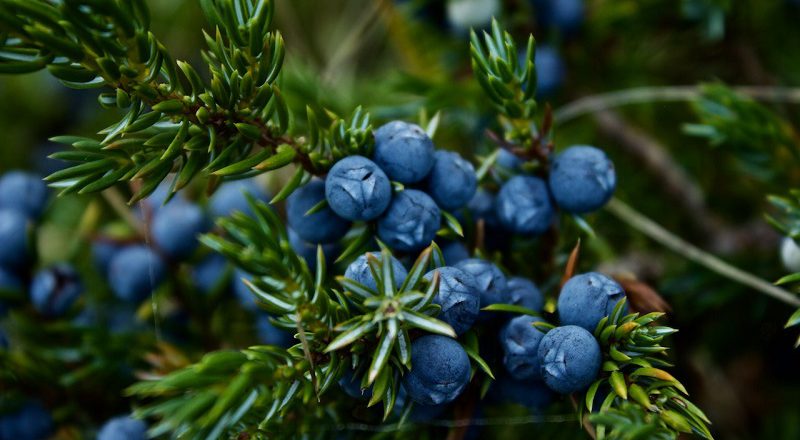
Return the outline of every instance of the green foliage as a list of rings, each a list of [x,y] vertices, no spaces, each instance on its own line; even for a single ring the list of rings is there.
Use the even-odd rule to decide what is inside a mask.
[[[275,346],[255,346],[242,351],[222,351],[210,353],[197,363],[153,381],[139,382],[128,389],[128,393],[144,399],[151,398],[155,402],[144,405],[135,412],[142,417],[158,416],[159,422],[149,430],[154,435],[180,433],[181,437],[196,439],[225,437],[231,429],[238,428],[239,432],[261,433],[266,434],[280,428],[280,418],[285,417],[292,411],[307,411],[314,414],[313,406],[316,402],[314,388],[306,370],[310,366],[301,358]],[[297,433],[302,432],[305,426],[297,426]]]
[[[753,100],[742,96],[722,83],[704,85],[702,98],[693,101],[693,108],[701,120],[701,124],[684,124],[684,131],[688,134],[707,139],[712,147],[728,149],[734,154],[740,167],[750,174],[762,180],[784,182],[793,178],[794,166],[800,158],[797,139],[789,124],[766,107]],[[800,190],[790,189],[787,195],[771,195],[766,198],[776,212],[765,214],[766,220],[785,236],[797,240],[800,236]],[[790,285],[800,281],[800,274],[789,274],[776,281],[775,285]],[[786,324],[787,328],[799,325],[800,309],[792,315]],[[799,337],[795,346],[800,345]]]
[[[725,31],[725,17],[731,6],[731,0],[683,0],[681,3],[681,9],[684,16],[701,23],[704,29],[705,37],[710,40],[718,40],[724,37]]]
[[[72,146],[75,150],[56,153],[53,158],[70,162],[74,165],[47,178],[64,189],[63,193],[93,193],[125,181],[142,182],[131,202],[145,197],[173,172],[175,176],[169,187],[174,194],[200,175],[210,176],[209,191],[225,179],[243,178],[296,163],[308,173],[322,174],[338,156],[366,151],[371,141],[368,115],[358,109],[348,123],[332,114],[326,115],[330,124],[321,126],[313,112],[309,111],[311,130],[308,142],[287,135],[292,117],[277,84],[285,53],[282,35],[270,29],[275,7],[273,0],[201,1],[202,9],[215,31],[203,34],[208,49],[201,53],[211,76],[207,83],[189,62],[173,60],[162,43],[149,30],[149,14],[143,0],[106,2],[76,1],[52,3],[41,0],[26,2],[7,0],[0,2],[0,21],[3,31],[1,73],[22,73],[45,68],[70,88],[111,88],[99,96],[101,106],[125,110],[123,118],[100,132],[102,140],[64,135],[52,140]],[[17,7],[29,13],[22,16],[12,14]]]
[[[99,192],[120,183],[134,183],[132,202],[140,200],[171,176],[172,195],[196,181],[206,181],[209,194],[223,181],[241,179],[286,167],[295,168],[271,202],[278,203],[314,176],[322,176],[335,161],[347,155],[370,155],[373,145],[371,116],[359,106],[346,118],[314,102],[304,103],[305,115],[292,114],[280,86],[285,50],[282,34],[272,29],[273,0],[200,0],[201,8],[212,30],[204,32],[206,75],[187,62],[176,60],[150,30],[150,18],[144,0],[31,0],[0,0],[0,73],[25,73],[45,69],[70,88],[102,88],[98,104],[123,115],[96,137],[58,136],[52,140],[70,148],[51,155],[72,165],[46,178],[66,194]],[[436,318],[440,307],[432,303],[438,289],[438,272],[427,282],[422,276],[443,261],[436,244],[421,252],[401,287],[396,289],[390,250],[381,244],[380,259],[370,253],[367,262],[378,287],[372,290],[344,277],[330,275],[321,247],[317,249],[316,271],[291,249],[283,223],[271,206],[251,200],[254,216],[237,213],[218,222],[218,230],[201,238],[203,243],[252,275],[244,281],[275,326],[293,333],[297,344],[287,349],[263,345],[211,352],[195,363],[173,371],[152,372],[126,391],[140,403],[135,414],[155,421],[150,434],[197,439],[239,436],[252,438],[321,436],[319,426],[340,423],[347,411],[331,389],[349,370],[372,395],[367,406],[382,404],[382,421],[386,421],[394,409],[401,377],[411,366],[410,340],[421,332],[456,336],[452,328]],[[592,412],[598,392],[609,389],[598,413],[590,416],[600,438],[673,438],[684,432],[711,438],[707,417],[686,398],[684,386],[665,370],[663,338],[676,330],[653,324],[662,314],[622,315],[622,302],[595,332],[605,354],[602,376],[585,394],[585,408]],[[510,33],[493,20],[490,32],[470,33],[470,55],[475,78],[498,114],[502,133],[491,140],[526,160],[525,171],[539,171],[553,147],[548,138],[552,122],[547,109],[537,127],[535,44],[531,35],[521,56]],[[708,86],[696,109],[702,121],[686,130],[741,154],[765,154],[766,146],[791,146],[787,131],[768,110],[733,94],[721,85]],[[94,360],[70,357],[70,350],[4,358],[3,380],[25,370],[34,383],[41,371],[73,367],[61,380],[67,386],[88,379],[112,362],[143,353],[152,342],[63,332],[70,348],[81,342],[81,351],[105,354]],[[469,331],[460,340],[476,368],[484,372],[478,387],[483,396],[494,378],[490,365],[480,357],[477,331]],[[371,226],[360,226],[336,263],[352,260],[372,238]],[[445,227],[438,234],[453,240],[463,236],[461,225],[454,215],[444,212]],[[535,314],[522,307],[498,304],[483,309],[521,314]],[[499,150],[486,158],[478,172],[481,180],[491,172]],[[44,336],[58,335],[64,324],[42,330]],[[591,225],[576,217],[578,227],[593,234]],[[438,112],[427,128],[433,132],[441,119]],[[15,326],[35,333],[33,325]]]
[[[786,236],[796,239],[800,239],[800,189],[789,190],[788,196],[784,196],[772,195],[768,197],[769,201],[778,212],[776,215],[767,214],[766,218],[773,226]]]
[[[34,396],[44,396],[64,402],[60,410],[60,417],[73,423],[84,417],[85,396],[91,396],[91,402],[104,412],[121,410],[119,391],[135,381],[131,368],[145,368],[143,357],[156,346],[152,333],[124,331],[104,325],[78,324],[69,320],[43,322],[19,309],[3,319],[3,330],[13,339],[16,349],[0,346],[0,387],[3,391],[0,400],[0,411],[28,401]],[[102,392],[96,392],[98,383],[103,383]]]
[[[141,416],[159,416],[161,421],[152,431],[157,433],[182,432],[190,438],[215,438],[233,429],[254,425],[243,423],[260,414],[266,414],[257,423],[258,431],[266,432],[293,411],[307,411],[350,369],[362,374],[362,388],[373,388],[369,406],[382,402],[384,419],[392,413],[402,372],[411,368],[410,331],[416,329],[455,337],[452,327],[434,318],[440,308],[431,302],[438,289],[438,272],[430,283],[421,278],[431,267],[434,253],[440,253],[434,244],[422,252],[400,288],[396,290],[389,249],[383,246],[380,260],[370,253],[368,263],[378,286],[377,292],[344,277],[336,277],[344,291],[333,288],[327,275],[322,248],[318,248],[317,271],[312,275],[306,263],[291,250],[281,221],[267,204],[250,200],[255,217],[239,213],[218,222],[225,235],[204,235],[202,242],[235,262],[254,277],[245,281],[264,310],[272,314],[274,324],[296,333],[297,344],[287,350],[269,346],[255,346],[241,352],[219,352],[208,355],[199,363],[152,381],[139,383],[128,390],[131,395],[156,400],[138,410]],[[476,362],[484,362],[475,354]]]
[[[800,157],[800,153],[790,128],[786,122],[766,107],[751,99],[744,97],[720,82],[703,85],[701,97],[691,102],[700,123],[684,124],[684,133],[706,139],[712,147],[728,150],[736,157],[741,168],[756,177],[766,180],[778,177],[777,173],[790,173],[787,167],[775,164],[796,162]]]
[[[622,299],[616,306],[611,315],[602,319],[594,333],[604,353],[603,376],[590,386],[584,397],[585,408],[589,411],[599,410],[599,415],[592,416],[597,425],[597,438],[642,438],[640,432],[650,433],[658,438],[674,438],[680,433],[691,433],[706,438],[712,438],[708,428],[710,422],[703,412],[686,398],[687,391],[680,382],[662,368],[672,366],[663,357],[668,349],[660,344],[665,337],[678,331],[669,327],[653,325],[664,313],[651,313],[641,316],[637,313],[623,315],[626,300]],[[597,408],[596,400],[600,389],[607,389],[608,393]],[[638,405],[639,409],[631,408],[632,404]]]
[[[658,421],[658,416],[645,410],[642,406],[624,401],[619,407],[609,408],[603,412],[590,415],[589,420],[597,426],[609,430],[603,437],[609,440],[668,440],[677,438],[676,433],[671,429],[662,425]]]
[[[769,222],[784,235],[794,240],[800,239],[800,189],[789,190],[789,195],[784,197],[775,195],[769,196],[768,199],[775,209],[779,211],[778,216],[767,214],[766,217]],[[800,281],[800,273],[795,273],[784,276],[775,282],[776,285],[797,285]],[[786,328],[795,327],[800,325],[800,309],[797,309],[791,316],[785,325]],[[800,337],[798,337],[794,347],[800,347]]]
[[[534,62],[535,42],[532,34],[528,39],[524,57],[519,53],[512,37],[508,32],[502,29],[497,21],[493,19],[491,33],[484,31],[482,41],[474,30],[470,34],[470,51],[474,76],[497,111],[508,118],[515,129],[512,139],[530,137],[530,128],[526,126],[536,113],[537,105],[535,98],[536,88],[536,70]]]

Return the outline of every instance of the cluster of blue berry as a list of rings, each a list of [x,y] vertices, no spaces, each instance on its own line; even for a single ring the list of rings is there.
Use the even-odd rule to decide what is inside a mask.
[[[477,179],[473,165],[454,152],[435,149],[432,140],[419,126],[401,121],[393,121],[375,130],[375,149],[373,157],[349,156],[339,161],[333,166],[324,180],[313,180],[293,193],[287,201],[287,222],[292,231],[301,240],[311,244],[330,244],[339,241],[349,230],[352,222],[371,222],[375,224],[378,237],[396,252],[417,252],[431,243],[440,227],[442,210],[454,210],[465,206],[473,196],[477,187]],[[391,181],[407,187],[401,191],[393,191]]]
[[[150,296],[155,289],[169,276],[170,264],[185,261],[193,257],[198,247],[197,236],[210,230],[211,222],[205,211],[198,205],[189,201],[179,194],[169,200],[167,196],[168,190],[162,186],[147,199],[140,204],[136,212],[149,227],[146,233],[147,242],[140,242],[138,237],[118,239],[115,237],[103,236],[96,238],[92,248],[93,258],[100,272],[105,275],[114,294],[119,300],[137,305]],[[201,291],[209,286],[198,286]]]
[[[231,215],[234,211],[251,212],[245,194],[264,201],[268,199],[267,193],[253,181],[240,181],[223,184],[204,207],[187,199],[182,193],[169,200],[167,187],[163,186],[136,207],[134,212],[149,230],[144,240],[128,228],[112,223],[92,241],[92,256],[98,272],[106,278],[114,299],[100,302],[88,299],[78,301],[86,293],[84,283],[76,268],[66,262],[57,263],[36,271],[36,229],[49,200],[49,190],[39,176],[21,171],[10,171],[0,177],[0,259],[0,318],[10,308],[25,307],[28,303],[44,320],[66,318],[79,328],[101,326],[114,335],[143,329],[136,317],[137,307],[175,271],[186,269],[187,278],[196,292],[205,296],[231,290],[238,293],[245,309],[255,309],[252,295],[239,279],[246,274],[230,279],[233,270],[225,258],[215,253],[206,253],[199,249],[198,235],[211,230],[211,218]],[[39,401],[29,401],[0,417],[0,439],[39,439],[50,435],[53,429],[52,416]],[[109,420],[100,430],[98,440],[145,439],[146,424],[127,415]],[[258,312],[255,318],[256,339],[263,343],[287,347],[292,343],[292,335],[273,326],[266,313]],[[13,348],[13,338],[8,338],[0,326],[0,350]]]
[[[561,326],[546,332],[533,324],[544,320],[530,316],[519,316],[510,320],[501,330],[500,340],[503,351],[503,363],[510,377],[519,381],[542,381],[550,389],[562,395],[584,390],[597,378],[602,359],[600,346],[592,334],[603,317],[608,316],[619,301],[625,298],[625,292],[617,282],[602,274],[591,272],[572,277],[562,288],[558,300],[558,316]]]
[[[252,295],[240,279],[251,277],[238,269],[233,269],[224,257],[219,254],[199,249],[198,237],[212,229],[212,220],[239,212],[252,216],[252,209],[246,197],[265,202],[269,199],[267,192],[254,180],[242,180],[223,184],[204,206],[189,199],[181,192],[170,198],[168,189],[164,184],[138,206],[137,213],[149,226],[148,241],[142,242],[135,238],[102,236],[95,239],[92,249],[94,260],[98,269],[105,275],[112,291],[118,299],[125,303],[137,305],[147,298],[173,273],[181,270],[182,265],[188,267],[188,278],[194,291],[206,296],[233,291],[244,308],[254,312],[258,309]],[[255,313],[255,326],[258,338],[263,343],[287,346],[291,343],[291,335],[274,327],[265,313]]]
[[[616,187],[616,176],[613,164],[603,151],[595,147],[580,145],[567,148],[553,159],[550,165],[548,177],[544,178],[523,174],[522,161],[511,153],[501,150],[497,163],[506,171],[512,172],[513,176],[503,183],[499,192],[496,196],[483,190],[479,192],[469,205],[474,216],[485,221],[486,226],[491,227],[499,226],[510,232],[530,236],[540,235],[549,229],[553,222],[557,208],[572,214],[583,214],[595,211],[605,205],[613,194]]]
[[[538,407],[549,401],[549,389],[565,394],[585,389],[597,376],[602,356],[599,345],[590,332],[625,294],[617,283],[602,274],[590,273],[574,277],[564,286],[558,301],[559,327],[546,334],[533,325],[542,319],[526,315],[516,317],[503,324],[499,334],[504,353],[502,363],[507,371],[492,388],[494,396]],[[616,182],[613,164],[601,150],[587,146],[572,146],[553,158],[546,179],[523,174],[522,160],[503,150],[499,157],[499,166],[512,175],[502,185],[497,197],[483,189],[468,188],[473,195],[467,205],[468,219],[488,221],[486,226],[502,228],[503,234],[540,235],[553,224],[557,207],[568,213],[581,214],[601,208],[613,194]],[[502,269],[487,259],[472,257],[467,247],[459,242],[449,242],[442,247],[443,265],[435,269],[439,274],[439,290],[432,301],[440,307],[438,318],[451,326],[458,336],[478,325],[495,330],[505,315],[480,309],[492,304],[513,304],[541,314],[544,304],[544,296],[533,281],[520,277],[506,277]],[[470,361],[464,349],[456,340],[441,335],[425,335],[412,342],[412,369],[404,376],[401,395],[418,404],[420,414],[431,414],[454,400],[465,390],[470,379]],[[334,167],[325,184],[332,212],[353,220],[351,213],[365,211],[366,200],[389,199],[390,189],[386,181],[386,197],[373,199],[366,197],[360,183],[386,168],[396,175],[419,161],[395,161],[381,167],[365,158],[344,159]],[[441,208],[458,209],[468,192],[458,193],[465,185],[460,173],[450,169],[439,182],[428,176],[427,188]],[[373,290],[377,288],[365,254],[347,266],[345,276]],[[366,398],[370,391],[361,389],[353,371],[339,382],[348,395]],[[376,131],[376,163],[386,159],[378,155],[391,127],[407,125],[394,122]],[[393,257],[392,266],[396,288],[400,288],[408,272],[401,262]],[[379,220],[378,236],[391,247],[409,251],[419,247],[404,248],[404,240],[391,240],[396,235],[381,233]],[[337,168],[342,163],[358,163],[346,168],[354,173],[346,179]],[[444,198],[433,189],[433,181],[448,192]],[[388,202],[373,212],[374,218],[384,213]],[[432,280],[432,270],[423,278]],[[360,208],[348,211],[341,206]],[[448,206],[449,199],[459,202]],[[347,191],[348,185],[359,189]],[[531,393],[517,393],[524,388]],[[307,207],[319,202],[309,201]],[[381,174],[379,181],[388,180]]]
[[[543,312],[544,296],[532,281],[519,277],[507,278],[497,266],[483,259],[469,258],[451,266],[437,267],[440,279],[439,290],[433,301],[442,308],[437,318],[447,323],[460,335],[476,325],[484,325],[489,332],[501,325],[498,333],[502,356],[500,360],[505,371],[491,389],[490,396],[496,400],[509,401],[539,409],[551,400],[551,390],[561,394],[568,394],[586,389],[597,378],[602,358],[600,346],[592,334],[602,318],[609,315],[618,302],[625,298],[625,292],[617,282],[604,275],[592,272],[572,277],[561,289],[557,309],[560,326],[545,333],[536,323],[547,323],[541,318],[523,314],[505,321],[504,314],[481,311],[481,304],[501,303],[519,305],[538,313]],[[408,398],[417,405],[414,413],[416,417],[440,413],[465,390],[470,380],[470,360],[464,349],[456,340],[441,335],[424,335],[414,340],[411,345],[412,369],[404,376],[400,396]],[[376,284],[367,262],[367,255],[362,255],[348,266],[344,276],[375,290]],[[360,388],[361,382],[352,370],[339,381],[343,390],[353,398],[365,399],[371,397],[371,392]],[[408,273],[399,260],[392,259],[394,280],[398,289]],[[425,279],[432,280],[432,271],[425,275]]]
[[[19,294],[28,292],[30,302],[39,313],[47,317],[55,317],[63,315],[79,297],[83,290],[82,283],[76,270],[68,263],[59,263],[39,270],[31,275],[31,271],[36,262],[35,226],[45,210],[49,197],[49,191],[39,176],[20,171],[9,171],[0,178],[0,257],[0,291],[8,292],[11,299],[19,299]],[[7,303],[0,298],[0,312]]]
[[[73,304],[83,292],[83,285],[75,269],[67,263],[60,263],[35,271],[36,257],[35,229],[47,206],[49,195],[47,187],[38,176],[22,171],[10,171],[0,176],[0,317],[6,314],[8,308],[13,306],[24,307],[30,303],[37,312],[47,319],[63,315]],[[0,417],[0,439],[13,439],[44,438],[52,432],[53,424],[51,415],[37,400],[26,401],[14,411]],[[8,349],[10,342],[0,326],[0,349]]]

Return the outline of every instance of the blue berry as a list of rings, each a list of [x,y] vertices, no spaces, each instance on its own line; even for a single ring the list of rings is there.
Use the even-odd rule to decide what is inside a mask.
[[[244,279],[251,280],[254,276],[238,268],[234,269],[233,281],[232,279],[234,293],[243,308],[254,312],[260,310],[255,296],[248,286],[241,280]]]
[[[256,318],[255,327],[259,342],[263,344],[272,345],[284,348],[291,347],[295,342],[294,337],[288,332],[272,324],[269,315],[261,313]]]
[[[451,402],[457,398],[465,389],[470,379],[470,363],[468,355],[456,340],[440,335],[426,335],[415,340],[411,345],[411,369],[403,378],[403,385],[409,397],[415,402],[425,405],[438,405]]]
[[[436,269],[439,273],[439,291],[432,301],[441,306],[441,311],[437,318],[447,323],[453,328],[457,335],[461,335],[473,326],[477,319],[480,311],[480,296],[472,276],[454,267],[444,267]],[[427,281],[432,280],[434,270],[423,276]]]
[[[780,251],[781,260],[786,270],[793,273],[796,272],[800,272],[800,247],[794,239],[786,235],[781,242]]]
[[[369,400],[372,396],[372,388],[362,389],[361,384],[361,377],[356,377],[354,372],[351,368],[347,368],[338,382],[343,391],[352,398],[360,400]]]
[[[613,164],[603,151],[591,146],[574,146],[565,150],[554,159],[551,165],[549,180],[549,184],[553,197],[560,208],[567,212],[580,214],[594,211],[602,207],[613,195],[616,185],[616,176]]]
[[[599,344],[590,332],[580,327],[569,325],[556,328],[546,333],[539,343],[538,354],[543,380],[548,387],[561,394],[568,394],[586,389],[597,377],[602,361],[602,357]]]
[[[295,231],[291,229],[287,229],[288,241],[293,251],[306,261],[306,263],[312,272],[316,270],[317,258],[317,245],[306,242],[300,238]],[[322,245],[323,254],[327,265],[331,265],[339,253],[340,247],[335,243],[330,243],[328,244]]]
[[[565,69],[560,55],[554,47],[546,45],[536,47],[534,62],[536,67],[537,78],[536,93],[537,97],[549,97],[556,93],[563,83]]]
[[[210,198],[208,204],[209,213],[214,217],[222,217],[229,216],[238,211],[246,214],[252,216],[254,213],[247,200],[247,195],[258,201],[268,202],[269,198],[267,192],[261,187],[255,179],[247,179],[228,182],[220,186],[217,190]]]
[[[63,315],[85,290],[78,274],[72,266],[61,263],[40,271],[33,277],[30,289],[31,300],[35,309],[44,315],[53,317]]]
[[[206,294],[212,293],[218,290],[225,279],[228,272],[228,267],[227,260],[221,255],[217,253],[213,253],[207,256],[193,267],[191,271],[191,277],[194,285],[201,293]]]
[[[508,287],[510,294],[510,304],[521,306],[538,312],[542,310],[544,303],[544,297],[536,285],[531,281],[525,278],[519,277],[513,277],[508,279]]]
[[[434,156],[434,146],[432,141],[420,126],[400,121],[395,121],[384,125],[375,130],[375,147],[374,160],[390,179],[406,184],[419,182],[427,176],[433,166]]]
[[[584,0],[534,0],[535,11],[539,22],[541,26],[546,27],[552,26],[560,30],[562,33],[569,34],[579,29],[583,22],[584,18]]]
[[[46,185],[39,176],[29,173],[21,171],[10,171],[0,177],[0,209],[11,209],[16,210],[21,213],[32,219],[36,219],[40,217],[44,210],[48,196],[48,190]]]
[[[501,148],[499,151],[496,162],[495,163],[500,166],[507,170],[512,172],[520,170],[523,163],[521,159],[511,152],[505,149]],[[537,65],[537,75],[538,73],[538,63]]]
[[[168,257],[177,260],[185,259],[191,256],[199,246],[198,236],[208,231],[211,226],[209,219],[200,207],[192,203],[181,203],[166,205],[155,214],[152,227],[153,240],[158,248]]]
[[[386,142],[395,136],[409,130],[409,128],[416,125],[400,120],[394,120],[379,127],[373,131],[376,143],[381,142]]]
[[[567,33],[576,31],[582,24],[584,17],[584,0],[551,0],[551,18],[553,25],[559,28],[562,32]]]
[[[23,267],[30,261],[30,247],[28,229],[28,219],[22,214],[15,210],[5,209],[0,209],[0,244],[0,265],[7,268],[18,269]]]
[[[91,250],[93,263],[97,269],[102,275],[106,276],[112,259],[118,252],[126,247],[124,244],[119,243],[102,239],[97,239],[92,242]]]
[[[383,242],[393,249],[403,252],[411,252],[420,250],[430,244],[435,237],[441,223],[441,212],[433,200],[425,193],[417,190],[409,189],[396,194],[388,209],[378,222],[378,235]]]
[[[146,433],[147,429],[147,425],[143,421],[135,419],[128,415],[115,417],[109,420],[102,426],[97,436],[97,440],[144,440],[148,438]]]
[[[347,266],[344,276],[365,286],[373,290],[378,291],[378,287],[368,264],[367,253],[359,257]],[[395,287],[399,290],[408,274],[404,266],[395,257],[391,257],[392,269]],[[382,255],[376,252],[372,254],[380,261],[382,261]]]
[[[392,197],[391,183],[386,175],[373,161],[361,156],[349,156],[339,161],[330,169],[325,182],[325,190],[326,198],[331,209],[342,218],[353,221],[367,221],[375,219],[381,215],[388,207]]]
[[[426,181],[427,192],[442,209],[451,211],[465,206],[475,194],[477,189],[477,177],[473,165],[458,154],[454,152],[440,150],[435,153],[434,160],[434,165]]]
[[[32,401],[25,404],[19,409],[14,412],[0,416],[0,439],[7,440],[38,440],[47,438],[53,433],[53,421],[50,413],[38,402]]]
[[[446,10],[448,22],[457,33],[467,33],[471,28],[480,29],[489,27],[493,17],[501,15],[501,2],[498,0],[450,0],[446,2]]]
[[[448,242],[441,246],[441,249],[445,264],[452,266],[462,261],[470,258],[470,253],[468,248],[461,242]]]
[[[497,226],[499,222],[495,205],[496,195],[481,188],[479,188],[467,206],[471,214],[473,221],[477,223],[479,220],[483,220],[487,227]]]
[[[310,215],[305,215],[309,210],[325,199],[325,183],[320,180],[313,180],[306,185],[297,189],[287,200],[287,224],[305,241],[311,243],[331,243],[339,240],[346,234],[350,226],[350,222],[340,217],[328,206]]]
[[[503,226],[515,233],[526,235],[538,235],[544,233],[549,228],[553,221],[555,212],[548,193],[547,186],[543,180],[535,177],[518,175],[507,181],[501,188],[496,201],[498,216]]]
[[[538,356],[538,347],[544,334],[532,325],[536,322],[541,322],[541,319],[527,315],[523,315],[511,319],[502,329],[500,335],[500,342],[504,353],[503,362],[511,377],[518,380],[537,379],[541,378],[540,366]]]
[[[153,290],[166,278],[167,272],[166,264],[161,257],[148,247],[140,245],[128,247],[118,252],[112,259],[109,266],[108,277],[110,286],[116,297],[127,302],[138,303],[150,296]]]
[[[610,314],[618,302],[626,296],[622,287],[614,280],[602,274],[594,272],[591,272],[574,276],[565,283],[559,295],[557,307],[560,321],[565,325],[574,325],[582,327],[593,333],[602,318]]]
[[[496,265],[486,260],[476,258],[472,258],[463,261],[455,265],[455,267],[465,272],[473,277],[480,296],[480,307],[482,308],[492,304],[509,302],[509,297],[506,277]],[[493,314],[485,312],[480,312],[483,319],[489,318]]]
[[[162,207],[173,204],[178,204],[187,202],[187,201],[183,194],[179,192],[171,196],[171,191],[170,187],[171,185],[166,179],[160,183],[150,195],[143,199],[141,203],[146,204],[152,213],[159,211]]]

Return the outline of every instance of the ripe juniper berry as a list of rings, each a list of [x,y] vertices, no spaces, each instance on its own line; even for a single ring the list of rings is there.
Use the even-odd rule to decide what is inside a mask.
[[[602,207],[612,196],[616,187],[616,176],[613,164],[603,151],[591,146],[572,146],[561,153],[552,161],[549,177],[549,184],[551,192],[558,206],[565,211],[580,214],[594,211]]]
[[[375,147],[374,160],[390,179],[406,184],[419,182],[427,176],[433,166],[434,154],[434,146],[432,141],[421,127],[417,125],[400,121],[394,121],[380,127],[374,132],[375,138]]]
[[[388,207],[392,197],[392,190],[390,182],[386,175],[373,161],[361,156],[349,156],[339,161],[331,168],[325,181],[325,192],[329,207],[342,218],[353,221],[367,221],[375,219],[381,215]]]
[[[437,205],[428,195],[421,191],[410,189],[396,194],[387,210],[378,222],[378,235],[390,248],[403,252],[417,251],[429,245],[435,237],[441,223],[441,213]]]
[[[546,333],[539,343],[538,355],[543,380],[548,387],[561,394],[568,394],[586,389],[597,377],[602,359],[601,351],[598,343],[590,332],[580,327],[568,325],[556,328]]]
[[[464,390],[469,382],[471,366],[468,355],[456,340],[440,335],[425,335],[413,341],[411,347],[412,369],[403,376],[403,385],[409,397],[415,402],[425,405],[438,405],[451,402],[457,398]]]
[[[480,312],[480,296],[473,277],[465,272],[455,267],[446,266],[438,269],[439,275],[439,288],[437,294],[432,301],[441,306],[441,311],[437,318],[449,324],[459,336],[471,328],[476,321]],[[434,270],[424,276],[427,281],[432,280]]]
[[[287,212],[287,224],[305,241],[311,243],[331,243],[343,238],[350,226],[350,222],[337,215],[330,206],[326,206],[319,211],[306,215],[309,210],[325,199],[325,183],[321,180],[313,180],[307,184],[295,190],[287,200],[286,208]]]
[[[593,332],[602,318],[609,315],[619,301],[625,297],[625,293],[622,287],[614,280],[602,274],[595,272],[590,272],[583,274],[577,275],[568,280],[564,285],[559,296],[557,309],[561,323],[565,325],[576,325]]]
[[[512,178],[503,185],[497,197],[496,204],[499,219],[503,226],[513,232],[525,235],[538,235],[543,233],[549,228],[553,221],[555,212],[545,182],[537,177],[519,175]]]

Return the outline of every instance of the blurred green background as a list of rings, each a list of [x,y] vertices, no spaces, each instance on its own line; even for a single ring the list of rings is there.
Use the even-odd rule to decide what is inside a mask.
[[[393,118],[415,119],[442,111],[436,143],[474,158],[495,148],[483,133],[496,122],[471,73],[467,34],[446,21],[446,2],[336,0],[278,0],[277,24],[287,43],[287,61],[282,80],[284,94],[294,110],[296,130],[301,133],[305,104],[311,101],[345,115],[358,105],[366,106],[378,123]],[[688,102],[653,102],[584,115],[556,126],[553,138],[558,149],[581,142],[603,147],[615,162],[619,178],[618,197],[683,238],[770,282],[786,274],[778,256],[779,236],[763,221],[767,194],[784,193],[800,184],[800,168],[781,148],[797,148],[798,105],[768,105],[769,116],[781,121],[789,145],[776,145],[774,137],[750,133],[738,144],[733,136],[716,146],[681,129],[687,123],[699,123],[694,107]],[[533,1],[503,0],[496,17],[519,39],[532,32],[539,43],[555,47],[566,67],[562,86],[547,99],[554,110],[578,98],[632,87],[685,85],[718,82],[730,85],[793,86],[800,83],[800,11],[797,2],[778,0],[588,0],[583,27],[567,35],[544,31],[537,23]],[[797,334],[782,328],[792,308],[715,274],[655,244],[609,214],[601,211],[590,219],[599,237],[585,242],[584,269],[599,266],[612,271],[631,273],[660,293],[672,306],[668,324],[681,330],[672,340],[677,375],[693,393],[693,400],[708,413],[718,438],[800,438],[800,355],[793,347]],[[119,116],[96,105],[97,91],[68,90],[43,72],[33,75],[0,77],[0,171],[25,167],[46,175],[59,167],[45,156],[57,148],[46,139],[57,134],[91,135]],[[176,57],[199,65],[204,22],[197,2],[188,0],[150,1],[154,31]],[[72,197],[59,200],[38,241],[43,261],[55,261],[67,255],[88,199]],[[583,433],[561,429],[558,422],[488,427],[493,436],[540,433],[559,438]],[[560,246],[567,251],[574,242],[564,238]]]

